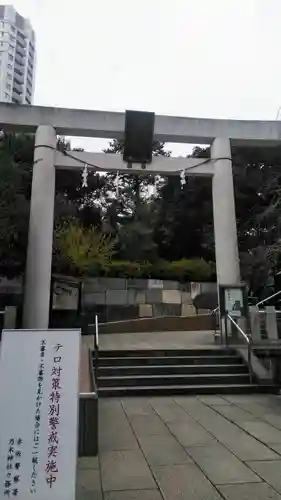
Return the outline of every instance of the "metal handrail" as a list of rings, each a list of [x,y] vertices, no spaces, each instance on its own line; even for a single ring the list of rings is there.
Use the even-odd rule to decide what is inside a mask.
[[[264,314],[266,313],[266,310],[264,309],[259,309],[258,312]],[[281,314],[281,310],[277,309],[279,310],[275,309],[275,313],[278,315],[279,314]]]
[[[248,336],[242,329],[228,313],[227,316],[230,320],[236,327],[238,331],[239,331],[246,342],[247,344],[251,344],[251,342]]]
[[[249,374],[250,378],[250,383],[252,383],[253,379],[252,359],[252,343],[251,339],[228,313],[227,316],[227,317],[231,322],[237,329],[242,336],[243,340],[247,343],[248,357]]]
[[[212,310],[210,314],[212,315],[216,313],[216,312],[220,310],[220,306],[217,306],[216,308]]]
[[[218,311],[220,311],[220,306],[217,306],[216,308],[212,310],[209,314],[211,315],[209,316],[215,316]],[[214,331],[214,341],[216,342],[217,329],[217,325],[216,320],[215,318]],[[222,335],[220,330],[220,341],[222,344]]]
[[[262,304],[275,297],[279,295],[280,293],[281,295],[281,290],[277,292],[270,296],[265,299],[264,299],[256,304],[257,307]]]
[[[99,329],[98,316],[96,313],[95,318],[95,324],[94,343],[94,351],[95,367],[94,369],[95,373],[95,377],[96,387],[98,384],[98,377],[99,357]]]
[[[84,392],[80,392],[79,394],[79,398],[84,399],[95,399],[97,396],[97,392],[95,391],[91,392],[85,393]]]
[[[99,346],[99,329],[98,316],[96,313],[95,318],[95,341],[98,348]]]

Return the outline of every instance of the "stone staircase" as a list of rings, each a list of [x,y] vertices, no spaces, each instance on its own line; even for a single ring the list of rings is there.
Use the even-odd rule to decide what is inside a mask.
[[[262,386],[255,383],[250,383],[249,371],[242,358],[234,349],[226,348],[199,348],[201,349],[135,350],[105,350],[99,352],[98,385],[98,391],[99,397],[114,397],[146,395],[152,396],[156,395],[203,394],[241,394],[259,392],[275,392],[275,388],[271,386]]]

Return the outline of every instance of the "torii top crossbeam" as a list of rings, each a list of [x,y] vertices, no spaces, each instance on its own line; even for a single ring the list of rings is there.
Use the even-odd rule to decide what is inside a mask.
[[[6,130],[29,132],[36,132],[38,125],[52,125],[58,134],[72,136],[108,138],[116,138],[120,139],[124,137],[125,119],[125,114],[121,113],[105,111],[97,111],[48,107],[20,105],[0,103],[0,127]],[[281,139],[281,121],[261,121],[239,120],[191,118],[157,115],[155,119],[154,138],[159,141],[184,143],[211,144],[216,137],[231,139],[232,144],[263,146],[268,145],[277,145]]]

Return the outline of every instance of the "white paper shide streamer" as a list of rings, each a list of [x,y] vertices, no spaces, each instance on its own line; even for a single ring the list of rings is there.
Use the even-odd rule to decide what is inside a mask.
[[[116,190],[116,195],[119,196],[119,182],[120,184],[119,180],[120,182],[119,172],[117,172],[116,177],[114,183]]]
[[[86,163],[85,165],[82,172],[82,188],[87,188],[88,186],[88,167]]]
[[[183,189],[183,188],[186,184],[186,179],[185,170],[182,170],[180,174],[180,179],[181,189]]]

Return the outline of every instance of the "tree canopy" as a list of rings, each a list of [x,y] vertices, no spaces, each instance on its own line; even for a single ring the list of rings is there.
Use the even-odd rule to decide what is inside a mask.
[[[88,187],[82,187],[80,171],[57,171],[56,178],[55,218],[55,241],[59,241],[59,247],[55,247],[53,265],[56,272],[65,269],[67,259],[82,260],[83,249],[77,249],[83,239],[84,250],[89,243],[92,262],[97,261],[97,254],[92,248],[98,248],[98,242],[107,242],[110,249],[114,241],[114,259],[142,263],[171,262],[184,259],[203,259],[208,262],[215,259],[214,244],[211,179],[199,177],[188,177],[186,185],[181,187],[180,177],[158,178],[156,184],[148,169],[139,177],[130,173],[100,175],[92,172],[88,175]],[[246,280],[252,293],[260,293],[280,267],[281,218],[280,214],[281,192],[281,147],[238,148],[233,146],[232,150],[238,236],[242,274]],[[8,134],[2,137],[0,147],[0,273],[9,277],[24,273],[26,253],[33,156],[34,135]],[[105,153],[110,154],[123,154],[123,143],[113,139]],[[170,156],[163,143],[154,143],[153,155]],[[209,158],[209,149],[196,147],[191,156]],[[58,148],[71,150],[71,145],[63,139],[58,139]],[[78,264],[79,270],[85,274],[90,259],[87,263]],[[72,221],[66,231],[65,220]],[[107,255],[110,261],[112,255],[110,251]]]

